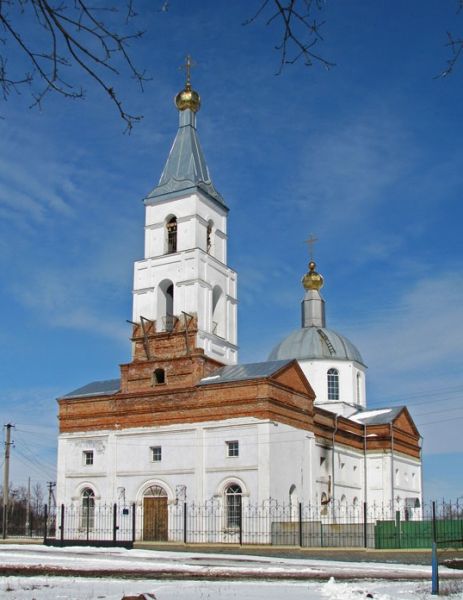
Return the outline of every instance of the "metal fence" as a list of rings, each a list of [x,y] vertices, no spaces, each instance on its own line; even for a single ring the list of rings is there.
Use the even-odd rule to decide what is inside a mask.
[[[168,504],[166,499],[153,505],[133,504],[129,505],[107,504],[60,506],[52,516],[45,513],[44,539],[48,543],[82,543],[131,546],[135,541],[170,542],[193,544],[260,544],[307,547],[396,548],[430,548],[433,540],[442,546],[463,548],[463,504],[444,502],[414,508],[372,505],[347,506],[341,505],[323,507],[301,504],[282,504],[272,500],[259,504],[240,502],[229,506],[217,499],[201,503],[173,502]]]

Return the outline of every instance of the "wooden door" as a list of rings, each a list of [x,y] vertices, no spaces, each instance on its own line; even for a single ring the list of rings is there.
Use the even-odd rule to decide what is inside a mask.
[[[168,541],[168,518],[167,497],[145,497],[144,500],[143,527],[143,539],[146,541]]]

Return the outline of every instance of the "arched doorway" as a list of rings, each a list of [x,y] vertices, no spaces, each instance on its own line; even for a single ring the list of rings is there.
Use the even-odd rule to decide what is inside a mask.
[[[143,539],[146,541],[168,541],[168,517],[167,492],[160,485],[153,485],[146,489],[143,495]]]

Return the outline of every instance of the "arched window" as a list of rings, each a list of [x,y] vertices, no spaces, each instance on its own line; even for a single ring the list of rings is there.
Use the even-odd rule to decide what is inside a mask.
[[[339,373],[337,369],[332,368],[327,371],[328,395],[328,400],[339,400]]]
[[[175,325],[174,312],[174,286],[172,281],[166,279],[159,284],[158,291],[158,322],[160,325],[159,330],[172,331]]]
[[[289,511],[291,518],[291,519],[295,518],[297,514],[298,504],[297,489],[295,484],[292,484],[289,489]]]
[[[241,524],[242,491],[240,486],[237,484],[229,484],[225,490],[226,527],[228,528],[235,529],[239,529]]]
[[[85,488],[81,494],[82,505],[81,522],[82,527],[86,529],[87,531],[94,528],[95,520],[95,496],[94,491],[90,488]]]
[[[165,370],[161,368],[156,368],[153,374],[153,384],[157,385],[166,383],[165,382]]]
[[[217,285],[213,287],[212,300],[212,332],[221,338],[225,337],[225,298],[222,289]]]
[[[356,377],[357,404],[361,404],[361,375],[358,371]]]
[[[146,498],[167,498],[167,494],[166,490],[162,487],[158,485],[152,485],[145,490],[143,496]]]
[[[212,238],[213,222],[209,221],[207,225],[206,240],[206,249],[207,253],[210,253],[212,248]]]
[[[177,220],[175,216],[173,216],[166,222],[167,242],[167,252],[168,254],[177,252]]]
[[[328,505],[330,501],[327,494],[324,492],[322,492],[321,497],[321,516],[326,516],[328,513]]]

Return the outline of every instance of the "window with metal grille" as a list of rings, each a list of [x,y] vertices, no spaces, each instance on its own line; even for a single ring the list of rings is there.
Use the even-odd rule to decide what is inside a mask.
[[[167,234],[167,253],[173,253],[177,252],[177,221],[176,217],[172,217],[166,224]]]
[[[240,486],[236,484],[231,484],[226,488],[225,493],[226,515],[226,524],[228,528],[235,529],[239,529],[241,524],[242,491]]]
[[[94,491],[90,488],[85,488],[82,492],[81,496],[82,500],[81,527],[87,529],[87,531],[94,528],[95,522],[95,496]]]
[[[227,448],[227,456],[230,457],[238,457],[239,455],[239,442],[235,440],[236,441],[228,441],[226,442]]]
[[[162,447],[160,446],[155,446],[150,448],[151,452],[151,460],[154,462],[160,462],[162,459]]]
[[[83,461],[84,465],[93,465],[94,463],[94,454],[93,450],[88,450],[90,451],[84,451],[83,454]]]
[[[327,371],[328,395],[328,400],[339,400],[339,373],[337,369],[332,368]]]

